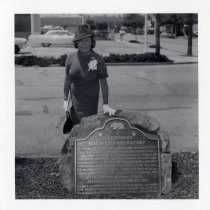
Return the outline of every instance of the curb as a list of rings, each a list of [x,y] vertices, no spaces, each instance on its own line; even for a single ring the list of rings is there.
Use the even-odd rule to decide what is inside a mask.
[[[164,62],[148,63],[106,63],[107,66],[141,66],[156,65],[175,65],[190,64],[198,64],[197,60],[196,62]]]
[[[152,63],[106,63],[107,66],[146,66],[161,65],[178,65],[193,64],[198,64],[197,60],[196,62],[164,62],[160,63],[162,62]],[[61,66],[56,64],[54,64],[44,67],[43,68],[50,67],[63,67],[65,66]],[[28,66],[16,65],[14,66],[23,67],[28,67],[37,66],[37,65]],[[43,67],[38,66],[40,68],[41,68]]]

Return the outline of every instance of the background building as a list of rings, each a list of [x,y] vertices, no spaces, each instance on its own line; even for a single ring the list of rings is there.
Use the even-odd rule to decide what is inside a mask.
[[[44,26],[49,26],[49,24],[52,28],[57,26],[61,26],[65,29],[74,31],[77,25],[83,24],[84,23],[84,19],[82,15],[61,15],[57,14],[53,15],[45,14],[47,15],[41,14],[15,14],[15,37],[19,37],[28,38],[29,35],[34,34],[41,34],[41,28]]]
[[[40,26],[40,15],[38,14],[15,14],[15,37],[29,38],[27,37],[31,34],[40,34],[41,31]]]

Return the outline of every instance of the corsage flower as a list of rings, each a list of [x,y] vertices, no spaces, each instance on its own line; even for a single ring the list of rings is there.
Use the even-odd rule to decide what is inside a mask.
[[[88,71],[92,71],[97,70],[97,60],[91,60],[88,65],[89,68]]]

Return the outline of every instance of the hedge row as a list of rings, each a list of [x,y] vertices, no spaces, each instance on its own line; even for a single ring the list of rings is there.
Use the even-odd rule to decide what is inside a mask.
[[[67,57],[67,55],[62,55],[58,58],[52,57],[39,57],[35,56],[31,55],[33,56],[16,56],[15,59],[15,65],[30,66],[37,65],[41,67],[45,67],[51,65],[56,65],[54,64],[61,66],[65,66],[65,61]]]
[[[109,56],[105,56],[104,59],[106,63],[143,63],[160,62],[172,62],[171,60],[164,55],[158,55],[154,53],[146,53],[142,54],[126,54],[122,55],[118,54],[110,54]]]
[[[126,54],[122,55],[118,54],[110,54],[109,56],[105,56],[103,57],[106,63],[142,63],[161,62],[173,62],[164,55],[158,55],[154,53],[145,53],[143,54]],[[66,53],[65,55],[62,55],[58,58],[50,57],[46,57],[28,56],[16,56],[15,59],[15,65],[30,66],[37,65],[41,67],[45,67],[50,65],[54,65],[65,66],[65,61],[67,57]]]

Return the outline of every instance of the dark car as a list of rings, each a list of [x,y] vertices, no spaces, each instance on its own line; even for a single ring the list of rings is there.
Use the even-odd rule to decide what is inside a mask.
[[[193,37],[198,37],[198,31],[193,31]]]
[[[15,36],[15,45],[14,46],[15,50],[15,54],[18,54],[19,53],[21,49],[26,47],[27,39],[23,38],[16,38]]]

